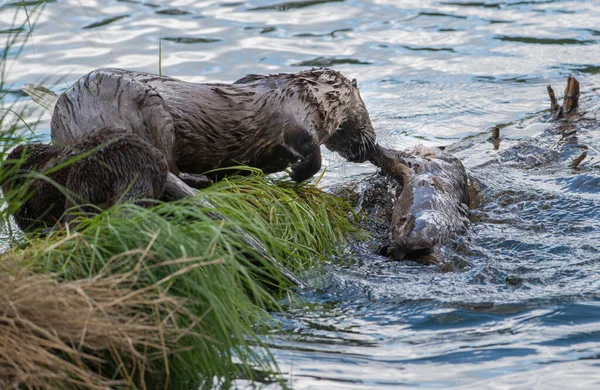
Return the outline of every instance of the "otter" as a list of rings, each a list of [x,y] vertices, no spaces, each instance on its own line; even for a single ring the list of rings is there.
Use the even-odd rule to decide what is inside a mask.
[[[67,148],[55,145],[35,144],[20,145],[8,155],[3,168],[6,174],[1,186],[7,200],[22,202],[13,214],[17,224],[24,232],[50,227],[61,221],[68,221],[70,216],[64,216],[65,211],[75,207],[78,211],[91,212],[108,208],[120,201],[132,201],[146,207],[152,204],[147,200],[161,198],[168,173],[168,165],[166,159],[152,146],[135,134],[129,134],[120,129],[103,128],[94,131],[71,147]],[[31,172],[45,174],[45,179]]]
[[[376,145],[370,160],[379,167],[385,177],[399,182],[397,197],[392,210],[389,232],[388,244],[382,248],[381,253],[397,260],[403,260],[408,257],[417,258],[420,262],[428,264],[441,262],[435,250],[448,243],[456,236],[466,231],[469,225],[469,198],[467,174],[460,160],[438,149],[417,147],[407,152],[395,151]]]
[[[40,144],[19,145],[11,151],[4,162],[2,169],[5,173],[1,185],[4,196],[8,203],[8,210],[13,213],[14,219],[19,228],[24,231],[30,231],[52,226],[59,221],[65,210],[65,197],[57,185],[65,186],[69,172],[65,169],[47,173],[45,178],[36,178],[27,172],[32,171],[43,173],[57,165],[63,158],[65,152],[64,148],[52,145]]]
[[[199,188],[210,184],[210,180],[202,174],[212,170],[211,179],[218,179],[229,172],[222,169],[243,164],[261,169],[266,174],[283,171],[291,165],[291,178],[297,182],[305,181],[319,171],[321,166],[320,145],[324,145],[349,161],[362,162],[367,160],[375,144],[375,134],[367,110],[354,80],[350,80],[332,69],[314,69],[292,74],[249,75],[231,84],[213,84],[191,83],[164,76],[118,69],[98,69],[81,78],[74,86],[59,97],[54,110],[51,123],[52,143],[62,146],[73,145],[90,131],[100,127],[123,128],[125,132],[136,134],[159,150],[169,163],[169,171],[192,187]]]

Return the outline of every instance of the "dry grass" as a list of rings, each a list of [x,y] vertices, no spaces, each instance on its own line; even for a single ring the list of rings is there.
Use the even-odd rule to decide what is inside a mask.
[[[119,386],[146,388],[145,379],[153,361],[160,360],[161,372],[152,373],[153,378],[162,377],[161,382],[168,383],[168,355],[177,352],[177,344],[182,337],[193,335],[189,327],[181,328],[178,323],[184,315],[187,324],[197,324],[199,320],[184,308],[184,300],[169,295],[156,283],[137,290],[140,266],[128,273],[110,274],[109,264],[107,270],[90,279],[60,282],[48,276],[29,274],[17,266],[0,273],[0,388],[73,389],[107,389]],[[192,260],[181,259],[194,267],[203,265]],[[144,260],[141,255],[139,265]]]

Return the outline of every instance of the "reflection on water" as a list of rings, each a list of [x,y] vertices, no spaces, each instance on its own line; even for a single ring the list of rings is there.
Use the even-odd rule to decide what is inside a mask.
[[[344,254],[323,276],[309,278],[318,289],[278,315],[284,330],[268,337],[283,372],[294,388],[361,389],[398,387],[533,388],[597,388],[600,347],[600,271],[600,210],[598,163],[597,123],[587,129],[591,135],[584,139],[589,154],[577,171],[567,165],[582,149],[566,150],[562,161],[547,169],[526,166],[527,158],[515,158],[511,164],[491,164],[520,141],[541,135],[549,126],[532,114],[547,109],[546,84],[562,85],[567,74],[575,73],[588,96],[598,92],[600,3],[592,0],[486,1],[383,0],[229,1],[67,0],[47,3],[29,46],[10,68],[11,98],[16,98],[20,85],[41,81],[60,93],[83,74],[97,67],[120,67],[158,73],[160,62],[163,74],[195,81],[233,81],[249,73],[294,72],[310,66],[330,66],[357,80],[381,142],[388,146],[447,145],[468,136],[457,154],[485,186],[480,207],[473,212],[473,232],[455,243],[451,252],[459,270],[444,274],[436,268],[393,262],[370,255]],[[374,170],[369,164],[348,164],[329,152],[324,152],[325,184],[338,182]],[[0,9],[0,38],[9,30],[16,3],[4,2]],[[502,140],[498,151],[487,141],[489,127],[499,126]],[[39,129],[48,136],[48,117]],[[530,152],[548,146],[531,144]]]

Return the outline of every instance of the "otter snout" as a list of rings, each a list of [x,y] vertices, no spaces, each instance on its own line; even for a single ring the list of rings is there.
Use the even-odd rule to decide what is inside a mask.
[[[359,127],[353,127],[346,124],[324,143],[329,150],[336,152],[349,162],[363,162],[370,159],[375,149],[375,133],[371,126]]]

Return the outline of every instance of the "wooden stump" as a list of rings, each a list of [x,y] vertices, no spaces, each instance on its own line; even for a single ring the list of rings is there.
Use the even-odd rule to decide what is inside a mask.
[[[580,94],[579,82],[573,77],[569,76],[567,81],[567,85],[565,89],[564,96],[563,106],[565,113],[569,113],[578,107],[578,102]]]
[[[567,85],[564,92],[564,97],[562,106],[558,104],[558,102],[554,92],[550,85],[547,86],[548,93],[550,98],[552,115],[555,120],[563,118],[565,114],[570,113],[578,107],[578,102],[580,94],[580,89],[579,82],[573,76],[569,76],[567,80]]]

